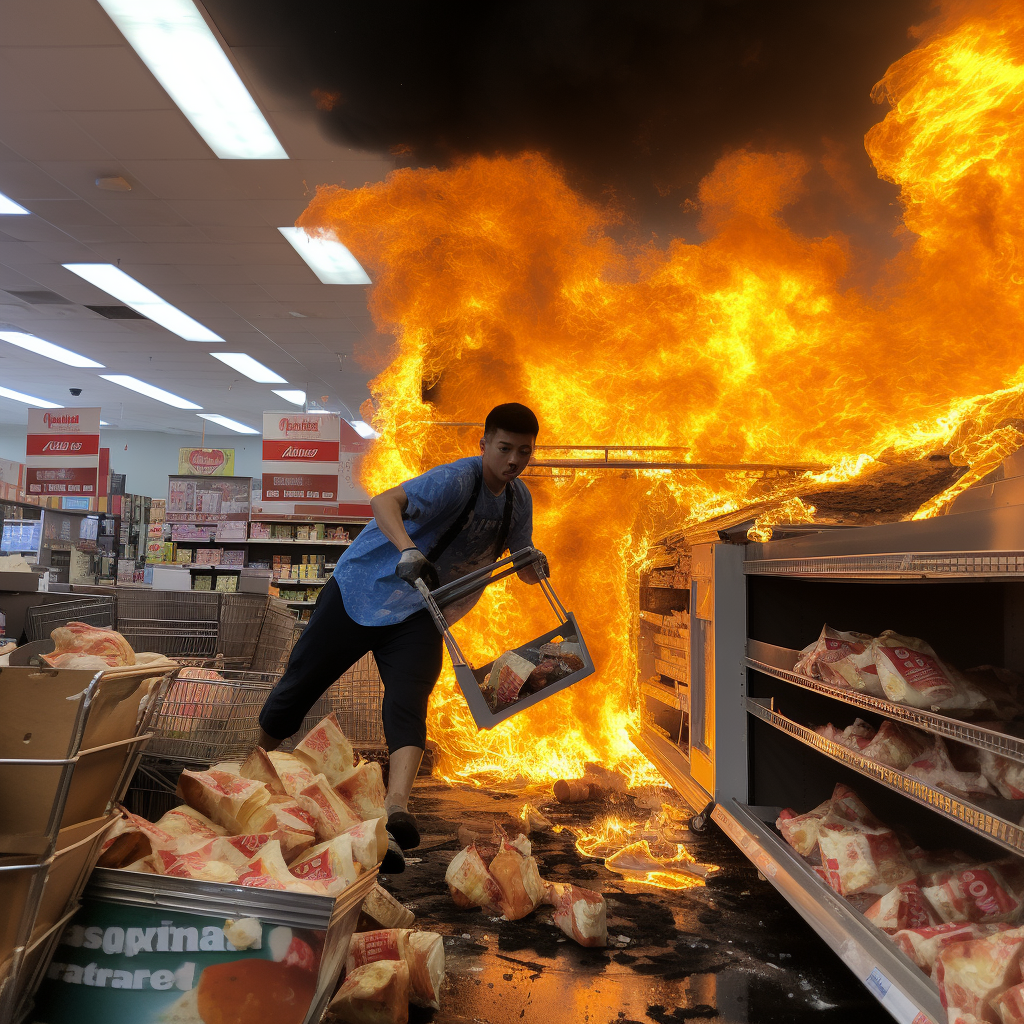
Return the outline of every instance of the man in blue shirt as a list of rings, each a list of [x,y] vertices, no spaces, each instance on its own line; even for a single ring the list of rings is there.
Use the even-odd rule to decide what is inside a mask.
[[[504,551],[532,546],[532,499],[528,489],[518,478],[531,460],[539,427],[536,417],[526,406],[511,403],[498,406],[487,415],[479,455],[442,465],[371,499],[374,517],[343,554],[289,660],[289,665],[260,712],[261,746],[271,750],[298,730],[306,713],[327,688],[365,653],[373,652],[384,686],[382,717],[389,752],[388,831],[401,849],[412,849],[420,842],[416,820],[408,810],[408,801],[425,747],[428,699],[442,668],[442,639],[414,583],[421,577],[432,590],[500,558]],[[444,608],[448,623],[457,620],[475,604],[480,594]],[[394,843],[384,870],[403,870],[404,862]],[[540,581],[532,566],[519,573],[527,583]]]

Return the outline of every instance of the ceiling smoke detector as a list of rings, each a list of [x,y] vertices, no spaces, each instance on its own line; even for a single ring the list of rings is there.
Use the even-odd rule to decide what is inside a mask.
[[[95,178],[95,183],[96,187],[102,190],[120,192],[128,192],[132,190],[132,186],[123,176],[103,176]]]

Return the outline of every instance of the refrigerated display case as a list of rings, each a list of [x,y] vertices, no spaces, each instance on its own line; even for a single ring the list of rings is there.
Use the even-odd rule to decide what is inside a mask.
[[[929,519],[862,527],[797,526],[779,530],[768,543],[746,542],[747,522],[720,521],[666,538],[658,547],[639,589],[637,653],[643,720],[637,743],[695,809],[697,829],[711,817],[891,1013],[904,1024],[946,1021],[936,984],[784,842],[774,823],[783,807],[805,812],[829,799],[837,782],[852,787],[884,822],[897,825],[925,846],[957,848],[981,862],[1024,854],[1023,801],[955,793],[885,765],[823,735],[819,727],[833,722],[840,728],[860,717],[876,728],[885,718],[941,738],[953,749],[986,751],[1024,765],[1024,741],[984,714],[907,706],[864,692],[838,687],[795,670],[799,652],[817,639],[824,624],[877,636],[886,629],[928,641],[945,662],[962,670],[988,665],[1024,674],[1024,507],[1003,505]]]

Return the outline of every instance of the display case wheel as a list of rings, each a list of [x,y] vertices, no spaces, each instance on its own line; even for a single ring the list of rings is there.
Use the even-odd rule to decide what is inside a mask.
[[[695,833],[702,833],[706,831],[715,804],[712,800],[701,812],[690,818],[689,823],[690,830]]]

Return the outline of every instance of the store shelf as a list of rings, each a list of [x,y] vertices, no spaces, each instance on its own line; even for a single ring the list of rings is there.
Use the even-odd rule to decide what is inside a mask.
[[[795,672],[791,668],[799,656],[799,652],[748,639],[746,665],[751,669],[864,710],[872,711],[932,733],[1024,763],[1024,739],[954,719],[939,713],[898,704],[871,695],[837,687]]]
[[[208,564],[191,562],[193,563],[165,563],[178,565],[179,567],[191,570],[226,570],[241,571],[245,566],[234,564]]]
[[[279,577],[277,582],[297,587],[310,586],[324,586],[330,581],[329,578],[321,579],[302,579],[290,577]]]
[[[992,811],[926,785],[918,779],[864,757],[859,753],[834,742],[776,712],[770,705],[748,697],[745,703],[750,714],[837,762],[841,763],[897,792],[901,793],[947,818],[1018,854],[1024,852],[1024,828]],[[1024,801],[993,800],[988,802],[1005,812],[1012,807],[1016,819],[1024,809]]]
[[[253,512],[250,516],[250,521],[272,523],[300,523],[304,524],[315,523],[327,523],[343,525],[365,525],[371,521],[372,516],[346,516],[326,514],[292,514],[294,515],[262,513]]]
[[[900,1024],[945,1024],[947,1017],[935,986],[925,974],[876,929],[835,893],[754,813],[754,809],[731,799],[716,806],[712,814],[714,820],[757,868]]]
[[[250,538],[243,543],[254,544],[291,545],[314,546],[322,546],[326,545],[335,546],[349,546],[352,541],[324,540],[272,539],[263,538]],[[231,543],[226,541],[223,543]]]
[[[291,600],[282,598],[278,598],[289,606],[296,607],[311,607],[315,605],[317,601],[303,600]]]
[[[643,694],[675,710],[684,710],[682,696],[677,689],[651,680],[647,680],[641,683],[641,690]]]
[[[745,575],[760,575],[817,578],[875,579],[883,580],[1017,578],[1024,577],[1024,551],[966,551],[962,552],[903,552],[880,554],[858,554],[744,561]]]

